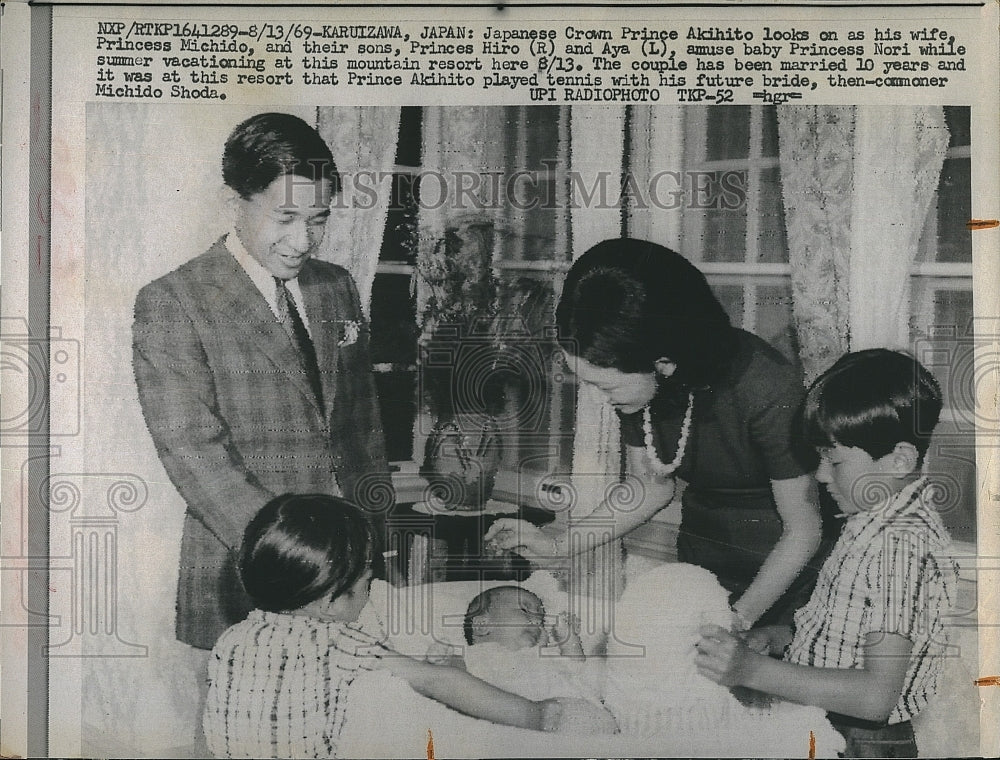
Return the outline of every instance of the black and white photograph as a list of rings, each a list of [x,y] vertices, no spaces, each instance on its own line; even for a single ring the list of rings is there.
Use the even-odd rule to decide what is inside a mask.
[[[16,724],[23,754],[116,757],[935,757],[992,755],[986,690],[996,664],[990,573],[997,521],[985,518],[997,416],[982,394],[996,383],[996,301],[977,268],[996,210],[996,144],[981,137],[997,98],[977,106],[964,97],[828,97],[725,97],[730,75],[687,70],[687,82],[716,93],[653,103],[640,76],[677,76],[666,30],[616,17],[556,26],[566,53],[614,65],[601,29],[646,51],[630,82],[567,74],[553,96],[478,102],[455,81],[455,102],[405,87],[376,104],[342,95],[303,100],[262,84],[256,97],[212,97],[213,77],[251,77],[250,52],[199,52],[205,98],[153,96],[119,66],[131,39],[99,14],[97,90],[51,58],[50,173],[31,187],[50,199],[24,224],[49,231],[24,262],[51,283],[43,295],[30,271],[24,314],[4,308],[4,377],[31,381],[8,399],[4,413],[5,505],[5,608],[21,610],[4,629],[4,657],[27,645],[24,694],[7,698],[4,718],[45,701],[45,714]],[[418,42],[463,63],[463,45],[496,65],[502,45],[530,51],[543,35],[486,16],[423,28]],[[777,46],[829,44],[863,70],[861,38],[784,22],[763,34]],[[933,31],[928,53],[913,41],[874,48],[900,64],[870,76],[910,76],[921,59],[958,57]],[[699,28],[664,14],[658,25],[720,50],[753,42],[716,22]],[[335,48],[319,48],[293,63],[336,82]],[[397,45],[381,20],[344,45]],[[41,547],[46,558],[43,607],[32,562]],[[831,92],[842,69],[821,73],[809,74]]]

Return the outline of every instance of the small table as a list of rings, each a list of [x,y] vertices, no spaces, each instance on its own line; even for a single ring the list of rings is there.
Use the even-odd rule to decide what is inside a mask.
[[[484,511],[446,511],[431,504],[419,502],[397,504],[388,518],[388,550],[397,552],[391,559],[398,574],[408,585],[436,581],[469,580],[522,580],[532,573],[528,561],[516,554],[508,553],[499,556],[485,551],[483,537],[492,524],[501,517],[520,518],[538,526],[550,523],[554,518],[553,513],[536,507],[498,504],[491,502]]]

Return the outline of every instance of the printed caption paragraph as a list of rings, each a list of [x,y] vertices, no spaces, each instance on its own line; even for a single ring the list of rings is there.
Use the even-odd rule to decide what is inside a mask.
[[[888,25],[871,22],[831,25],[827,28],[771,24],[728,26],[697,24],[606,26],[559,24],[525,26],[442,24],[213,23],[174,21],[95,21],[94,96],[146,100],[224,100],[242,95],[246,88],[303,86],[318,93],[367,90],[385,98],[394,90],[453,88],[488,91],[488,97],[543,103],[730,103],[739,101],[772,104],[810,102],[809,93],[837,90],[939,90],[957,85],[967,74],[966,43],[946,28],[911,22]]]

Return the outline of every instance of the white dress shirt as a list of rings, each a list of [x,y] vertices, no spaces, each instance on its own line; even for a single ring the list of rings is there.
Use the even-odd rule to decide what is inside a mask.
[[[234,229],[230,230],[225,242],[226,246],[263,296],[275,317],[280,319],[276,299],[276,287],[274,281],[274,275],[258,262],[245,248]],[[301,289],[296,277],[285,281],[285,285],[294,300],[297,311],[311,337],[311,331],[307,314],[304,305]]]

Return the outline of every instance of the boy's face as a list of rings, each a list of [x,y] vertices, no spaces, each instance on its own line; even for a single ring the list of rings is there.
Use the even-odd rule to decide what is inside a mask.
[[[819,448],[820,462],[816,474],[817,480],[825,486],[843,513],[850,515],[879,508],[885,505],[885,499],[880,498],[883,494],[887,497],[898,491],[900,487],[899,473],[892,472],[896,452],[892,452],[879,459],[875,459],[863,449],[837,444],[831,447]]]
[[[534,594],[515,590],[504,590],[493,599],[488,611],[479,616],[482,634],[475,636],[478,643],[495,643],[507,649],[516,650],[547,643],[547,637],[543,626],[544,616],[544,609],[540,601]]]
[[[323,239],[332,196],[329,180],[311,181],[304,177],[286,174],[278,177],[264,190],[248,199],[235,198],[235,231],[249,254],[273,276],[286,280],[296,277],[304,264],[315,252]]]

